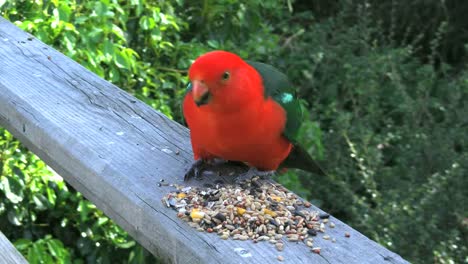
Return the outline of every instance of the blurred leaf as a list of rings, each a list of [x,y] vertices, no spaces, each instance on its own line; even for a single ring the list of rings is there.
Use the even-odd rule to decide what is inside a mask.
[[[26,239],[19,239],[14,242],[14,246],[20,251],[23,251],[27,249],[32,243],[30,240]]]
[[[125,243],[121,243],[115,244],[120,248],[126,248],[124,249],[130,248],[134,246],[135,246],[135,241],[130,241]]]
[[[23,186],[22,185],[16,178],[12,177],[2,177],[1,181],[6,198],[10,201],[15,204],[20,202],[24,199],[23,194],[24,196],[23,190]]]
[[[43,195],[39,193],[36,193],[33,197],[33,202],[35,203],[36,207],[37,210],[42,211],[43,211],[49,208],[48,202],[47,198]]]
[[[16,226],[21,226],[22,224],[22,217],[19,213],[14,210],[9,210],[7,216],[10,223]]]
[[[107,39],[105,39],[104,42],[104,52],[107,57],[108,55],[108,59],[112,58],[114,55],[114,46],[112,42]]]
[[[48,249],[50,253],[52,256],[60,259],[63,257],[62,254],[63,246],[60,242],[60,241],[53,239],[48,239],[47,242]]]
[[[127,69],[131,68],[130,67],[128,61],[129,59],[125,53],[120,51],[117,51],[116,53],[115,62],[116,66],[120,68]]]

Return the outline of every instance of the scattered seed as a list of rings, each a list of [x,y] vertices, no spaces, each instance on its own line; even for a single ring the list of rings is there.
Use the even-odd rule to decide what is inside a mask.
[[[320,219],[327,219],[331,216],[327,213],[321,213],[319,216]]]
[[[276,243],[275,246],[278,251],[283,251],[284,247],[284,244],[282,243]]]
[[[314,247],[314,249],[313,247],[311,251],[317,254],[320,254],[321,248],[319,247]]]
[[[276,202],[280,202],[284,199],[283,198],[275,195],[270,196],[271,199]]]
[[[221,213],[217,213],[214,217],[219,220],[222,221],[226,221],[226,217]]]
[[[278,260],[282,262],[283,260],[284,262],[284,257],[280,255],[277,257]]]
[[[331,228],[335,228],[335,224],[332,222],[331,221],[329,225],[330,227]]]
[[[346,232],[345,235],[346,238],[349,238],[351,236],[349,232]]]
[[[191,191],[192,187],[188,186],[189,187],[185,187],[181,189],[182,192],[186,192],[186,193]]]
[[[246,209],[239,207],[237,207],[236,210],[237,210],[237,214],[241,216],[245,214],[244,213],[246,212]]]
[[[308,229],[307,233],[312,236],[316,236],[317,235],[317,231],[313,229]]]
[[[240,235],[239,238],[240,240],[244,241],[249,239],[250,238],[246,235]]]
[[[288,241],[295,242],[299,240],[299,236],[296,234],[291,234],[289,235],[288,236]]]
[[[167,207],[176,210],[178,218],[188,222],[190,226],[201,232],[216,233],[223,240],[231,239],[243,241],[250,240],[256,243],[263,241],[267,241],[276,247],[279,252],[284,249],[283,236],[287,241],[296,242],[303,241],[307,247],[314,249],[312,237],[317,235],[317,232],[325,232],[325,226],[324,222],[328,221],[329,215],[305,209],[311,207],[310,202],[303,202],[297,196],[281,186],[268,183],[263,185],[261,180],[255,180],[236,186],[225,185],[225,183],[201,187],[186,187],[175,184],[171,185],[178,190],[165,195],[162,200]],[[323,239],[331,239],[329,235],[324,234]],[[329,225],[332,229],[335,224],[329,221]],[[163,179],[158,184],[166,184]]]
[[[323,239],[328,240],[330,240],[330,236],[329,235],[325,235],[324,234]]]
[[[323,233],[324,231],[325,233],[325,224],[324,223],[320,223],[319,231]]]
[[[193,209],[191,213],[190,214],[190,218],[191,216],[192,220],[198,219],[202,220],[200,219],[203,218],[205,214],[205,213],[200,211],[197,209]]]

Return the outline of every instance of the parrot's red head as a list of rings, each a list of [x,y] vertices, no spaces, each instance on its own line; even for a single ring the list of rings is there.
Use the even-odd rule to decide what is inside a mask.
[[[236,110],[248,103],[254,98],[263,98],[263,88],[261,78],[257,71],[235,54],[224,51],[213,51],[202,55],[195,60],[189,70],[189,77],[192,87],[192,96],[197,106],[202,106],[208,109],[222,111]]]

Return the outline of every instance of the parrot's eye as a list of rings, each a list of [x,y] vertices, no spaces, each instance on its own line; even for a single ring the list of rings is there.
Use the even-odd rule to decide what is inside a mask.
[[[224,72],[222,76],[222,80],[225,81],[229,79],[230,78],[230,74],[229,71],[225,71],[227,72]]]

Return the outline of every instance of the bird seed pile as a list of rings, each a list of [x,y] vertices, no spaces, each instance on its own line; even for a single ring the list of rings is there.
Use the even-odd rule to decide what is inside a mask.
[[[268,182],[263,183],[255,178],[244,182],[239,186],[218,186],[214,188],[202,188],[175,186],[177,190],[166,195],[163,199],[163,203],[168,207],[175,209],[178,217],[188,222],[190,226],[202,232],[217,233],[222,239],[251,240],[255,243],[262,241],[268,241],[276,246],[277,250],[282,251],[284,247],[283,241],[298,242],[303,242],[315,253],[320,254],[320,248],[314,246],[312,237],[316,236],[318,232],[325,232],[325,225],[328,221],[329,215],[305,209],[311,206],[310,202],[305,202],[282,186]],[[334,227],[334,223],[330,223],[328,227]],[[324,239],[331,238],[325,234]]]

